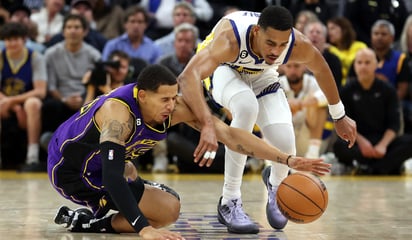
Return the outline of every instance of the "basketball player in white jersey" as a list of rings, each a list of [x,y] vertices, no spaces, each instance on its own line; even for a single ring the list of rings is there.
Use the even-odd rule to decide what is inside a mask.
[[[260,13],[243,11],[235,12],[224,17],[220,20],[206,39],[199,47],[199,51],[191,60],[185,69],[178,78],[182,93],[185,100],[203,126],[199,143],[195,151],[194,156],[204,155],[203,159],[198,162],[200,166],[209,165],[213,160],[217,146],[216,135],[211,113],[204,99],[201,80],[211,76],[209,91],[216,102],[230,111],[232,116],[231,126],[251,131],[255,123],[259,126],[264,138],[279,149],[290,154],[296,154],[291,112],[283,90],[279,87],[277,67],[289,61],[304,64],[313,73],[328,101],[329,112],[335,121],[335,128],[338,135],[348,142],[348,147],[352,147],[357,136],[356,123],[345,115],[344,107],[340,99],[334,79],[328,66],[321,54],[304,35],[293,28],[293,19],[290,13],[286,8],[275,6],[269,6]],[[242,209],[241,190],[242,177],[247,156],[226,149],[223,193],[218,205],[218,220],[227,226],[229,232],[242,233],[257,233],[259,229],[257,224],[252,221]],[[274,162],[271,167],[263,170],[262,175],[268,190],[267,218],[271,226],[276,229],[283,229],[288,220],[279,212],[275,198],[278,185],[287,176],[289,167]]]

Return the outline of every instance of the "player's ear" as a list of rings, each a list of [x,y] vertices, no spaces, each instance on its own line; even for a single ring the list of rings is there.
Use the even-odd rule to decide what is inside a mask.
[[[253,32],[257,33],[260,29],[261,27],[259,25],[255,25],[253,28]]]
[[[145,101],[147,94],[145,90],[138,90],[138,98],[139,102],[143,102],[141,103],[145,102]]]

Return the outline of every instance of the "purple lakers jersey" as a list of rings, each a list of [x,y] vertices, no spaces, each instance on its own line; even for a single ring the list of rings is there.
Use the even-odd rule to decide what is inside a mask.
[[[55,186],[55,172],[62,169],[78,174],[88,186],[99,190],[102,186],[102,164],[100,156],[99,140],[100,138],[100,129],[97,125],[94,116],[96,112],[103,104],[108,99],[112,99],[120,102],[126,106],[129,110],[134,119],[134,127],[131,136],[126,142],[125,146],[126,150],[126,160],[131,160],[135,159],[154,147],[157,142],[166,138],[167,129],[170,125],[170,118],[162,125],[157,129],[145,124],[137,100],[137,94],[138,90],[136,84],[130,84],[118,88],[107,94],[99,97],[93,101],[83,106],[79,111],[66,121],[57,129],[49,143],[48,171],[50,179]]]

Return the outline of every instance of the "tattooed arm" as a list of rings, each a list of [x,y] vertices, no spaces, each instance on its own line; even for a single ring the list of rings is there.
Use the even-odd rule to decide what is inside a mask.
[[[103,105],[96,114],[95,118],[98,125],[101,130],[100,143],[107,141],[111,141],[120,145],[124,145],[126,140],[129,138],[132,132],[134,124],[134,120],[127,107],[119,102],[115,101],[107,100]]]
[[[142,235],[143,229],[152,229],[149,225],[148,221],[139,208],[135,198],[129,187],[127,182],[124,177],[125,171],[125,143],[132,133],[134,119],[125,105],[117,101],[107,100],[96,113],[95,119],[101,131],[100,140],[100,155],[102,163],[102,182],[105,189],[110,195],[117,208],[121,214],[121,218],[125,218],[129,224],[119,224],[118,222],[126,222],[120,219],[115,225],[120,228],[127,232],[134,231]]]
[[[310,159],[289,155],[283,152],[247,131],[237,128],[230,127],[226,124],[214,116],[213,119],[216,130],[218,141],[224,144],[232,150],[243,154],[261,159],[265,159],[285,164],[294,169],[304,171],[310,171],[319,175],[323,175],[327,172],[329,172],[330,164],[324,163],[322,159]],[[172,115],[172,125],[183,122],[195,129],[199,131],[201,130],[201,124],[196,119],[194,115],[184,101],[178,96],[175,110]],[[198,163],[200,167],[205,165],[209,167],[213,163],[213,159],[207,159],[203,158],[203,155],[198,155],[194,154],[194,162]]]
[[[318,175],[323,175],[328,172],[330,168],[330,164],[324,163],[322,159],[309,159],[301,157],[289,155],[281,151],[277,148],[269,144],[264,140],[255,136],[255,135],[242,129],[230,127],[223,122],[215,118],[215,124],[217,131],[218,140],[224,144],[229,148],[240,153],[260,159],[265,159],[287,165],[292,168],[302,171],[310,171]]]

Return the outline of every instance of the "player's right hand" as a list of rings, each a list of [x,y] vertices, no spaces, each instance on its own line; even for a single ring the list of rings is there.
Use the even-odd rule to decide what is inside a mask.
[[[144,227],[139,233],[140,236],[145,240],[185,240],[185,238],[180,235],[180,233],[170,231],[166,229],[157,229],[150,226],[146,227]]]
[[[202,127],[201,132],[199,143],[196,148],[194,152],[194,162],[197,163],[201,167],[205,166],[210,167],[213,162],[218,146],[217,138],[214,125],[210,124],[211,125],[206,125]],[[213,152],[214,152],[210,158],[210,154],[206,154],[206,152],[212,153]]]
[[[348,148],[352,148],[355,143],[357,136],[357,129],[356,122],[347,116],[343,117],[345,118],[339,120],[334,123],[336,132],[339,137],[347,142],[348,142]]]

